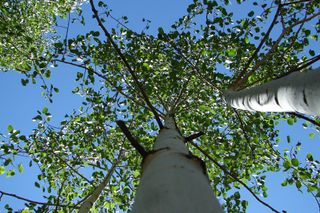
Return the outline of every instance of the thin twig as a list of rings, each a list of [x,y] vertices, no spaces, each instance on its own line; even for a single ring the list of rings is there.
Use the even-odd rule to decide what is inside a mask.
[[[253,155],[254,151],[253,147],[252,147],[248,136],[246,130],[245,132],[244,123],[240,115],[237,110],[238,109],[236,109],[232,107],[232,109],[235,113],[238,120],[239,120],[241,129],[246,140],[248,145],[249,146],[251,150],[251,154]]]
[[[173,106],[171,110],[174,111],[175,111],[175,110],[180,103],[180,101],[185,93],[187,87],[192,77],[192,75],[190,74],[187,80],[188,81],[185,81],[175,101],[174,102]]]
[[[207,76],[203,76],[201,72],[196,65],[191,62],[180,50],[180,49],[177,48],[174,44],[170,43],[169,44],[170,46],[176,50],[177,54],[183,58],[193,69],[199,76],[202,80],[215,90],[217,90],[220,94],[224,94],[223,93],[219,88],[212,84],[212,82],[210,82],[207,78]]]
[[[305,120],[308,121],[318,127],[320,127],[320,123],[315,121],[315,120],[312,119],[301,114],[294,112],[290,112],[287,114],[293,115],[297,117]]]
[[[243,76],[242,74],[242,78],[238,78],[238,80],[233,84],[232,88],[235,89],[239,88],[243,83],[244,82],[268,59],[269,59],[272,54],[276,49],[283,38],[286,34],[296,26],[309,21],[316,17],[320,15],[320,12],[319,12],[310,16],[298,21],[291,25],[283,29],[281,33],[266,55],[259,61],[255,64],[255,66],[247,73],[248,74],[242,73],[246,75]]]
[[[244,75],[247,71],[253,61],[257,56],[257,55],[268,38],[270,34],[276,23],[276,22],[281,10],[281,6],[279,5],[275,14],[273,20],[268,29],[265,35],[256,49],[250,58],[245,65],[244,68],[238,76],[233,84],[232,83],[231,89],[236,89],[239,83]]]
[[[301,0],[299,1],[295,1],[284,3],[282,3],[282,6],[285,6],[293,4],[307,3],[308,2],[310,3],[315,0]]]
[[[62,190],[67,179],[68,178],[65,178],[62,183],[60,188],[58,192],[58,197],[56,198],[57,202],[57,204],[55,205],[57,205],[54,211],[56,213],[58,212],[58,208],[60,204],[60,199],[62,192]]]
[[[1,190],[0,189],[0,194],[3,195],[4,195],[16,198],[22,200],[27,201],[27,202],[39,205],[50,206],[55,206],[67,208],[76,208],[76,207],[69,205],[68,205],[58,204],[60,205],[48,203],[36,201],[25,198],[15,194],[5,192]]]
[[[65,58],[65,55],[67,51],[68,45],[68,36],[70,25],[70,21],[71,11],[68,15],[68,21],[66,30],[65,39],[65,47],[63,55],[63,58]]]

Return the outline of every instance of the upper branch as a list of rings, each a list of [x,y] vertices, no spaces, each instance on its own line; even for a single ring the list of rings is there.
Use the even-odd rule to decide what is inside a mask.
[[[144,148],[144,147],[140,145],[136,138],[134,138],[134,137],[129,130],[125,124],[124,121],[120,120],[116,121],[117,124],[125,135],[133,147],[140,153],[142,157],[146,157],[148,153],[147,152]]]
[[[233,88],[237,86],[240,82],[242,78],[250,66],[253,61],[257,56],[258,53],[261,49],[264,44],[268,38],[271,32],[275,25],[281,10],[281,6],[279,6],[275,14],[272,22],[267,31],[265,35],[261,41],[259,45],[254,52],[248,61],[245,65],[244,68],[238,76],[233,85],[232,86]]]
[[[284,27],[281,33],[276,40],[269,50],[261,60],[257,61],[253,68],[249,71],[247,71],[252,61],[248,65],[239,75],[231,87],[233,90],[240,87],[259,67],[267,60],[268,60],[278,47],[280,43],[287,33],[291,31],[293,28],[297,26],[305,23],[311,20],[320,15],[320,12],[319,12],[304,18],[298,21],[290,25],[291,26]],[[277,12],[278,12],[281,5],[280,5]],[[272,21],[276,21],[275,19]]]
[[[97,20],[98,24],[113,47],[127,68],[137,86],[141,93],[146,103],[154,115],[160,129],[164,128],[163,127],[163,125],[157,112],[154,107],[151,103],[148,96],[144,90],[135,73],[131,67],[123,53],[121,51],[117,44],[114,41],[111,35],[105,27],[102,22],[99,16],[98,12],[95,7],[94,4],[93,0],[90,0],[90,4],[95,18]]]

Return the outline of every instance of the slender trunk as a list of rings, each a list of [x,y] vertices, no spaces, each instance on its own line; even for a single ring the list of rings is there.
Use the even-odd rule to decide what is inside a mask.
[[[86,213],[90,212],[90,210],[94,203],[99,197],[103,190],[105,189],[109,182],[113,174],[116,169],[117,165],[119,162],[122,156],[122,152],[121,150],[117,160],[115,161],[108,172],[108,173],[100,184],[95,188],[91,194],[81,205],[79,209],[79,213]]]
[[[315,70],[306,72],[294,72],[284,77],[261,85],[256,87],[235,92],[233,91],[228,91],[225,93],[225,97],[228,104],[235,108],[251,111],[274,112],[297,112],[310,115],[320,115],[320,68]]]
[[[193,213],[197,212],[206,213],[218,213],[223,212],[212,190],[202,161],[198,158],[190,154],[184,143],[183,138],[178,131],[172,118],[167,118],[165,126],[160,132],[156,140],[154,147],[154,152],[148,155],[143,162],[142,175],[140,184],[138,188],[132,213]]]

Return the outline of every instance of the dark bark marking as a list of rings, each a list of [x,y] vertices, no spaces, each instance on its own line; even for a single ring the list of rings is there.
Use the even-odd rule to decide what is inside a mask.
[[[188,153],[190,154],[183,154],[185,157],[189,159],[197,162],[200,166],[203,172],[206,176],[207,177],[208,177],[206,165],[204,161],[200,158],[196,156],[192,155],[194,154]]]
[[[278,99],[278,95],[276,93],[275,95],[275,101],[278,106],[281,107],[281,106]]]
[[[142,171],[141,175],[149,162],[150,162],[156,157],[159,152],[166,150],[170,150],[170,148],[169,147],[165,147],[163,148],[159,148],[161,149],[154,150],[147,152],[147,155],[143,158],[141,162]]]
[[[307,107],[308,105],[309,107],[308,103],[307,98],[305,91],[305,89],[303,89],[303,100]]]
[[[257,101],[260,106],[261,104],[261,102],[260,95],[258,95],[258,100]]]

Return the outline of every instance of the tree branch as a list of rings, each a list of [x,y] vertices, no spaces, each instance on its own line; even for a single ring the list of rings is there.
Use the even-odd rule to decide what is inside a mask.
[[[62,190],[67,179],[68,178],[65,178],[62,183],[60,189],[58,191],[58,197],[55,199],[57,200],[56,207],[54,211],[56,213],[58,212],[58,208],[60,204],[60,199],[62,192]]]
[[[298,4],[310,2],[310,3],[315,0],[301,0],[299,1],[295,1],[284,3],[282,3],[282,6],[285,6],[293,4]]]
[[[151,103],[148,96],[144,90],[135,73],[129,64],[126,58],[121,51],[117,45],[114,41],[111,35],[105,27],[102,22],[99,16],[98,12],[95,7],[94,4],[93,0],[90,0],[90,3],[92,11],[96,20],[97,20],[98,24],[113,47],[127,68],[137,86],[141,93],[146,103],[154,115],[160,129],[164,128],[163,127],[163,125],[157,112],[154,107]]]
[[[248,145],[249,146],[251,150],[251,154],[253,155],[254,151],[253,147],[251,146],[249,138],[246,131],[245,130],[244,125],[245,127],[243,120],[237,110],[238,109],[236,109],[232,107],[232,109],[236,115],[237,119],[239,120],[241,129],[246,140]]]
[[[75,206],[59,204],[58,206],[58,204],[54,204],[42,202],[31,200],[20,196],[15,194],[5,192],[1,190],[0,191],[1,196],[0,197],[3,195],[12,197],[16,198],[20,200],[27,201],[27,202],[39,205],[50,206],[52,206],[57,207],[55,206],[66,208],[76,208]]]
[[[308,67],[320,60],[320,54],[308,60],[306,64],[305,62],[302,66],[300,62],[300,66],[297,66],[299,67],[293,69],[288,72],[291,72],[298,71]]]
[[[253,61],[257,56],[258,53],[261,49],[264,44],[268,38],[270,34],[276,23],[276,22],[281,10],[281,5],[279,5],[275,14],[273,20],[268,29],[265,35],[256,49],[250,58],[245,65],[244,68],[238,76],[233,84],[232,83],[231,89],[236,89],[238,85],[241,81],[242,78],[247,71]]]
[[[116,121],[117,124],[127,138],[131,144],[139,153],[143,158],[147,156],[147,151],[145,151],[144,147],[140,145],[136,138],[133,137],[133,136],[125,124],[124,121],[120,120]]]
[[[287,114],[293,115],[297,117],[305,120],[308,121],[318,127],[320,127],[320,123],[319,123],[312,119],[301,114],[294,112],[290,112]]]
[[[242,185],[254,196],[256,200],[262,204],[267,207],[274,212],[279,213],[280,213],[279,211],[275,209],[267,203],[260,199],[246,184],[235,175],[230,172],[222,165],[215,160],[202,149],[199,146],[192,142],[189,142],[196,148],[204,155],[209,159],[217,166],[226,174],[228,175],[236,181],[240,183]]]
[[[171,110],[174,112],[175,112],[175,110],[178,106],[179,105],[181,100],[184,100],[182,99],[184,94],[185,94],[186,89],[192,77],[191,73],[189,77],[188,77],[187,81],[184,82],[180,91],[178,95],[174,101],[173,105]]]
[[[191,141],[205,134],[203,133],[205,132],[200,131],[200,132],[194,134],[186,137],[184,139],[185,144],[186,143]]]
[[[241,72],[243,73],[240,78],[238,77],[235,82],[232,86],[231,88],[234,90],[238,88],[240,86],[266,61],[272,54],[276,49],[283,38],[286,34],[296,26],[309,21],[320,15],[320,12],[319,12],[310,16],[298,21],[291,25],[283,29],[281,33],[275,42],[267,53],[261,60],[257,62],[253,68],[248,72],[247,73]]]

